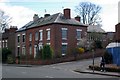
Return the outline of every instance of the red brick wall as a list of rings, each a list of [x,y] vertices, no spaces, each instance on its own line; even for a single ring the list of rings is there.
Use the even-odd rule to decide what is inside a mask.
[[[116,37],[116,41],[119,41],[120,43],[120,23],[119,23],[115,26],[116,30],[116,34],[115,32]]]
[[[17,54],[18,50],[18,46],[20,46],[20,54],[22,54],[22,50],[23,44],[25,47],[26,43],[25,45],[26,42],[23,43],[22,36],[22,34],[26,33],[25,34],[27,33],[24,31],[20,32],[16,32],[15,39],[16,37],[15,43],[16,47],[15,52],[16,52],[16,56],[19,56]],[[18,44],[18,38],[17,40],[18,33],[20,36],[20,42]],[[26,39],[25,38],[25,40],[26,40]]]
[[[77,44],[76,33],[76,29],[82,29],[82,37],[86,36],[85,35],[86,30],[87,32],[87,27],[75,26],[71,25],[57,24],[49,24],[51,25],[42,26],[33,28],[26,30],[26,52],[28,56],[29,54],[29,46],[31,43],[32,47],[32,53],[34,57],[34,46],[36,42],[37,44],[42,41],[39,41],[39,38],[38,41],[35,41],[35,33],[36,31],[39,32],[39,30],[43,30],[43,44],[50,43],[52,44],[50,44],[55,54],[55,56],[60,55],[61,55],[61,50],[62,42],[69,43],[68,44],[68,53],[71,53],[71,49],[75,48]],[[62,37],[61,28],[67,28],[68,30],[68,36],[67,40],[63,41],[62,41]],[[46,38],[46,29],[47,29],[50,28],[50,40],[49,42]],[[29,34],[32,33],[32,42],[29,41]],[[18,32],[17,35],[18,33],[22,34],[22,32]],[[22,51],[22,50],[23,49],[19,50]],[[22,44],[21,45],[22,47]]]

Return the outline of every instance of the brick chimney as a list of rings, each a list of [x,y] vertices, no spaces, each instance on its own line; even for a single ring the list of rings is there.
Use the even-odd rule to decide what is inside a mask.
[[[9,29],[5,28],[5,33],[8,33],[9,31]]]
[[[68,19],[72,18],[71,17],[71,13],[69,8],[67,8],[63,10],[64,12],[64,17]]]
[[[39,18],[38,14],[34,14],[33,19],[33,21],[37,21]]]
[[[81,20],[80,16],[77,15],[75,18],[75,20],[79,21],[80,23],[80,18]]]
[[[17,26],[10,26],[9,32],[16,32],[17,28],[18,30]]]

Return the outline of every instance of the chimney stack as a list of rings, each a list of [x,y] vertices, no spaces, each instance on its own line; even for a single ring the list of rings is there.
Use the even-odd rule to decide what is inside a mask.
[[[65,8],[67,9],[64,9],[64,16],[65,18],[70,19],[71,17],[71,13],[69,8]]]
[[[33,19],[33,21],[37,21],[39,19],[38,14],[34,14]]]
[[[9,29],[5,28],[5,33],[9,32]]]
[[[80,23],[80,18],[81,20],[80,16],[77,15],[75,18],[75,20],[79,21]]]
[[[16,32],[17,28],[18,30],[17,26],[10,26],[9,32]]]

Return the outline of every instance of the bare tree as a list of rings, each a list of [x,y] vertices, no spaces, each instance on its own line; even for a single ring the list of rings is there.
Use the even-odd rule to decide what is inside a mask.
[[[4,11],[0,10],[0,32],[4,31],[4,29],[9,27],[9,23],[11,23],[11,17],[10,17],[7,15],[6,15]]]
[[[82,23],[92,25],[102,25],[100,24],[102,21],[100,17],[99,14],[101,10],[101,7],[98,5],[94,4],[90,2],[81,2],[78,6],[77,5],[75,10],[78,14],[79,12],[79,14],[81,18]]]

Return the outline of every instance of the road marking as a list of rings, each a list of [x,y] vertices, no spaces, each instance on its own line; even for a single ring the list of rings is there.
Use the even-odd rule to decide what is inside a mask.
[[[47,78],[53,78],[55,77],[49,76],[44,76]]]

